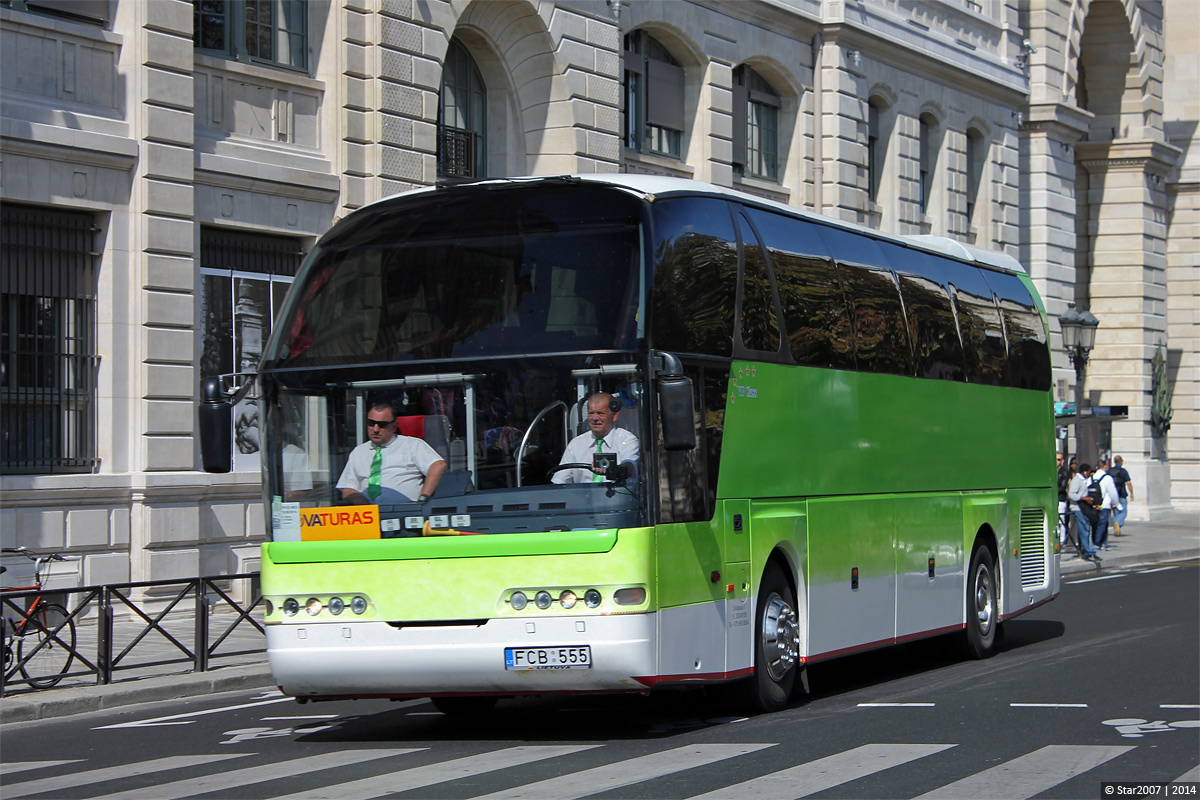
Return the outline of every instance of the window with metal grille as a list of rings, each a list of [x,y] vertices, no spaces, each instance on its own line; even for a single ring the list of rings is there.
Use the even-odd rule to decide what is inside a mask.
[[[485,177],[486,171],[487,89],[474,59],[466,48],[456,40],[452,40],[446,54],[439,100],[438,139],[438,171],[441,176],[459,178]]]
[[[203,339],[200,366],[201,379],[254,371],[273,323],[303,258],[301,241],[293,238],[201,227],[201,258]],[[256,401],[243,400],[236,408],[234,437],[235,469],[258,469],[259,425]]]
[[[53,474],[90,472],[97,464],[94,410],[98,358],[95,353],[96,281],[93,241],[96,230],[92,214],[6,204],[0,207],[0,456],[0,469],[7,474]]]

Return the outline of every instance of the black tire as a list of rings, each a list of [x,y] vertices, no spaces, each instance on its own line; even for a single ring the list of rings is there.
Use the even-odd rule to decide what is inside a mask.
[[[994,655],[999,623],[999,608],[997,591],[998,577],[992,552],[986,545],[979,543],[974,548],[967,577],[966,608],[966,627],[963,639],[966,653],[970,658],[981,659]]]
[[[463,697],[439,697],[429,698],[436,709],[447,716],[456,717],[478,716],[487,714],[495,707],[498,698],[487,696],[467,696]]]
[[[21,673],[33,688],[44,689],[56,685],[68,671],[73,660],[76,643],[76,632],[74,620],[68,618],[67,610],[56,604],[43,604],[36,609],[25,627],[25,635],[18,637],[16,650]],[[55,636],[51,636],[60,625],[64,625]],[[31,654],[26,662],[26,653]]]
[[[755,650],[754,675],[739,684],[742,703],[750,713],[769,713],[782,709],[789,702],[799,671],[799,621],[794,593],[783,571],[776,562],[770,562],[764,571],[759,588],[755,621]]]

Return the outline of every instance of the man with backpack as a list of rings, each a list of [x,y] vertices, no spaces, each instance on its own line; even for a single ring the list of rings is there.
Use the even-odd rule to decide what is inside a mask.
[[[1080,470],[1071,481],[1068,491],[1068,498],[1072,508],[1076,522],[1077,536],[1083,559],[1097,562],[1102,559],[1097,555],[1092,543],[1092,530],[1099,521],[1098,504],[1102,502],[1098,495],[1090,495],[1092,469],[1090,464],[1080,464]],[[1100,488],[1096,486],[1097,494]]]
[[[1096,471],[1092,477],[1092,481],[1100,490],[1100,503],[1096,506],[1099,511],[1099,518],[1098,523],[1093,530],[1093,545],[1098,550],[1108,550],[1107,537],[1110,518],[1114,513],[1120,509],[1120,501],[1113,478],[1108,473],[1109,461],[1108,457],[1101,457]]]

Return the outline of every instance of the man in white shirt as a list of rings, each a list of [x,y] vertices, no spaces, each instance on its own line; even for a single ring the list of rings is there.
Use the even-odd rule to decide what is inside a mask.
[[[621,406],[621,402],[608,393],[595,393],[587,402],[589,431],[573,438],[564,451],[560,464],[576,463],[592,465],[596,454],[615,456],[616,465],[630,464],[625,474],[630,475],[640,456],[640,445],[636,436],[627,430],[615,427]],[[552,482],[557,484],[602,482],[606,481],[606,475],[590,466],[586,469],[576,468],[559,470],[552,476]]]
[[[440,455],[424,440],[398,434],[396,416],[390,403],[375,403],[369,411],[366,420],[369,441],[359,445],[353,450],[336,485],[346,502],[364,504],[423,502],[432,496],[447,465]]]
[[[1119,496],[1113,478],[1108,474],[1109,462],[1108,457],[1101,457],[1097,470],[1093,477],[1093,481],[1099,485],[1103,496],[1103,500],[1100,509],[1100,519],[1093,539],[1093,543],[1096,549],[1107,550],[1111,549],[1107,544],[1107,536],[1110,518],[1113,513],[1121,507]]]

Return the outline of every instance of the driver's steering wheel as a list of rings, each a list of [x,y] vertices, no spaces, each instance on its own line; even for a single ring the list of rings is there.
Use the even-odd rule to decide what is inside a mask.
[[[569,462],[571,463],[561,463],[549,470],[546,476],[546,480],[550,480],[555,473],[566,469],[572,469],[576,468],[590,471],[592,467],[592,464]]]

